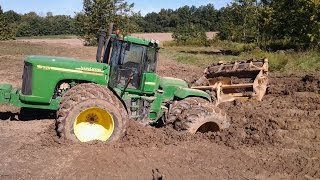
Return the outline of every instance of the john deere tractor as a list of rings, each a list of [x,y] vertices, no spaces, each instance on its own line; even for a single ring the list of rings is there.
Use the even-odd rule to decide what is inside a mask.
[[[212,101],[212,94],[202,90],[198,87],[190,88],[186,82],[180,79],[158,76],[156,70],[158,59],[159,45],[157,41],[143,39],[124,35],[112,34],[110,29],[108,33],[103,32],[100,37],[97,53],[97,62],[92,62],[60,57],[36,56],[27,57],[24,62],[23,82],[21,89],[13,89],[10,84],[0,84],[0,103],[13,105],[18,107],[53,110],[57,110],[56,129],[59,136],[76,142],[86,142],[96,140],[110,142],[118,140],[125,133],[127,122],[132,119],[147,125],[152,125],[158,127],[169,125],[178,130],[190,133],[216,131],[229,127],[227,116]]]

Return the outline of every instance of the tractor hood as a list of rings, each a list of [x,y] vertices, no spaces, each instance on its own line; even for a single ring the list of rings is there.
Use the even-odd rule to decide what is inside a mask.
[[[57,87],[62,83],[67,82],[89,82],[103,85],[107,85],[109,80],[109,75],[110,67],[108,64],[104,64],[95,62],[83,61],[70,58],[59,57],[43,56],[30,56],[25,59],[25,63],[23,77],[23,83],[21,93],[19,97],[21,101],[26,102],[40,103],[44,104],[48,104],[52,103],[52,95]]]
[[[74,69],[72,70],[91,72],[102,73],[106,70],[109,69],[109,65],[100,63],[87,61],[83,60],[79,60],[71,58],[60,57],[48,56],[30,56],[25,59],[25,61],[33,66],[38,68],[41,69],[45,69],[49,70],[53,68],[62,68],[59,70],[68,69]]]

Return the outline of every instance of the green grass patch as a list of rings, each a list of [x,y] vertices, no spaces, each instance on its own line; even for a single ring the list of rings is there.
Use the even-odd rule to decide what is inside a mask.
[[[181,46],[175,41],[166,41],[162,43],[163,47],[173,49],[197,49],[202,50],[204,49],[209,50],[213,48],[218,49],[230,50],[236,52],[240,52],[238,53],[244,52],[251,51],[257,48],[257,46],[253,43],[249,44],[232,42],[230,41],[223,41],[216,39],[210,39],[206,44],[206,46],[188,45]]]
[[[49,35],[47,36],[39,36],[23,37],[16,37],[16,39],[73,39],[78,37],[75,35]]]
[[[187,52],[191,50],[193,51],[202,51],[211,52],[218,51],[220,47],[227,47],[227,44],[224,44],[219,47],[209,46],[211,47],[199,47],[181,46],[177,46],[167,47],[162,50],[162,54],[167,57],[166,58],[175,60],[182,63],[189,64],[201,67],[205,67],[212,63],[223,61],[227,62],[230,61],[235,61],[256,58],[256,59],[267,58],[269,59],[269,67],[270,71],[287,72],[287,73],[296,72],[315,72],[320,71],[320,52],[311,51],[303,52],[288,52],[284,51],[276,52],[271,52],[263,51],[257,48],[252,49],[240,52],[239,56],[231,55],[221,55],[209,54],[211,55],[201,53],[197,54]],[[244,45],[234,45],[231,49],[244,49]]]

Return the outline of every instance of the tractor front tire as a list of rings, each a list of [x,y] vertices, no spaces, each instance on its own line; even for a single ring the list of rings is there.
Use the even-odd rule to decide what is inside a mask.
[[[226,114],[219,108],[214,105],[208,101],[204,99],[196,97],[191,97],[179,101],[175,101],[172,105],[169,111],[168,118],[169,124],[173,124],[173,128],[179,131],[184,131],[189,133],[194,134],[198,132],[202,133],[211,132],[216,132],[229,127],[230,125]]]
[[[63,97],[60,104],[60,108],[57,113],[56,128],[59,137],[67,139],[76,142],[102,141],[109,142],[116,141],[124,135],[128,118],[127,112],[124,106],[117,96],[116,96],[108,89],[99,85],[93,84],[80,84],[68,90],[73,93],[66,93],[67,97]]]

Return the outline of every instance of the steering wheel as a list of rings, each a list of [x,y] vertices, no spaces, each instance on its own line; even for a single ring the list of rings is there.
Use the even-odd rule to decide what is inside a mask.
[[[125,82],[127,82],[132,74],[133,74],[133,78],[137,73],[138,75],[138,69],[133,67],[120,66],[119,65],[118,70],[117,80],[119,84],[125,84]]]

